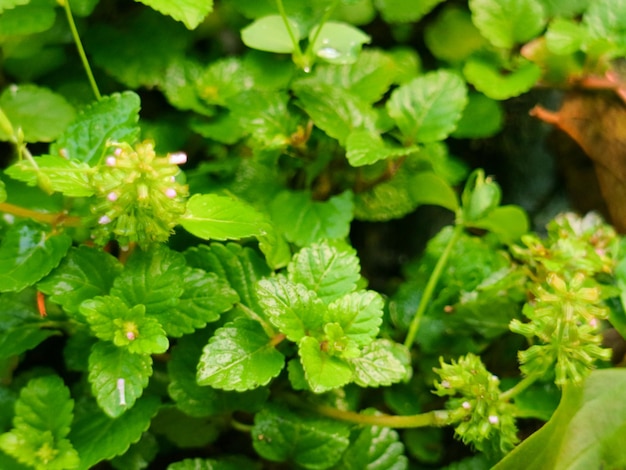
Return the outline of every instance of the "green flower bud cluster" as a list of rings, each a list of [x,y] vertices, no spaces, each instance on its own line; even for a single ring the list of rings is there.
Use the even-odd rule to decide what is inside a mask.
[[[470,353],[459,358],[457,363],[453,360],[449,365],[440,359],[441,368],[433,370],[440,376],[441,380],[435,382],[435,393],[440,396],[447,396],[451,397],[446,404],[446,408],[450,410],[450,423],[457,423],[454,434],[466,444],[473,445],[476,449],[489,455],[500,456],[510,451],[518,441],[517,434],[517,429],[514,421],[515,407],[500,397],[499,379],[487,370],[478,356]]]
[[[530,338],[538,337],[542,344],[536,344],[518,354],[522,372],[526,375],[548,376],[554,371],[556,384],[561,386],[567,383],[581,383],[593,368],[596,360],[610,360],[611,351],[600,346],[599,322],[608,317],[608,309],[598,305],[601,299],[598,285],[588,286],[587,276],[580,271],[569,282],[555,273],[548,274],[545,287],[539,286],[532,290],[536,300],[524,306],[524,314],[531,320],[527,324],[515,319],[511,322],[510,329],[514,332]]]
[[[182,153],[171,153],[164,157],[157,157],[152,142],[142,142],[133,147],[125,143],[115,143],[110,145],[110,151],[92,178],[92,183],[96,191],[96,202],[90,207],[97,220],[97,226],[93,232],[95,241],[99,243],[105,243],[112,238],[117,239],[123,247],[135,242],[144,247],[155,242],[163,242],[167,240],[186,208],[187,186],[180,183],[178,179],[181,174],[178,165],[186,162],[186,155]]]

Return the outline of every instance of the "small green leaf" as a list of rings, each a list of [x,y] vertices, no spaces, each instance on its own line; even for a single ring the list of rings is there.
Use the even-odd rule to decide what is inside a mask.
[[[22,1],[18,6],[13,0],[8,4],[16,7],[2,12],[0,16],[0,30],[3,36],[22,35],[29,35],[46,31],[50,29],[54,24],[56,16],[55,3],[45,0],[31,0],[25,4]]]
[[[113,94],[102,99],[80,111],[75,120],[51,147],[50,154],[62,155],[69,159],[93,165],[97,164],[103,157],[108,142],[134,142],[138,136],[139,130],[137,123],[139,115],[140,101],[138,95],[130,91],[119,94]]]
[[[281,275],[274,278],[262,280],[257,284],[257,294],[260,304],[264,310],[268,319],[290,340],[295,342],[304,336],[313,332],[321,331],[323,322],[325,308],[314,291],[308,290],[305,286],[290,281]]]
[[[468,103],[458,124],[456,130],[452,133],[452,137],[459,138],[473,138],[471,139],[491,137],[497,133],[502,129],[504,121],[504,112],[501,104],[497,101],[488,97],[481,93],[474,92],[469,94],[469,98]]]
[[[268,404],[262,411],[256,414],[252,433],[254,449],[265,459],[276,462],[288,462],[307,469],[320,470],[329,468],[338,462],[349,443],[349,425],[338,421],[313,416],[296,414],[288,409],[277,404]]]
[[[230,98],[234,97],[243,92],[251,89],[255,86],[253,74],[241,59],[233,57],[219,59],[209,64],[207,68],[203,71],[198,79],[196,84],[199,96],[209,104],[225,106]]]
[[[589,6],[583,16],[583,21],[592,37],[610,41],[616,43],[622,47],[626,46],[626,40],[624,33],[626,22],[622,15],[616,14],[617,11],[621,11],[622,8],[626,8],[626,1],[622,0],[596,0],[594,1],[589,1]]]
[[[448,209],[455,212],[459,209],[459,201],[455,191],[444,179],[431,172],[421,172],[412,179],[413,185],[409,190],[412,200],[419,205],[424,204],[437,205]]]
[[[88,197],[94,194],[95,190],[89,181],[87,172],[90,167],[86,164],[68,160],[59,156],[45,155],[28,160],[23,159],[8,168],[4,173],[12,178],[26,183],[30,186],[40,185],[45,191],[58,192],[70,197]]]
[[[10,122],[14,130],[21,129],[26,142],[51,142],[59,137],[75,117],[75,110],[62,96],[47,89],[38,87],[34,85],[14,85],[5,89],[0,96],[0,107]],[[3,131],[0,135],[0,140],[11,140],[14,136],[5,136]],[[0,19],[0,31],[1,29],[2,18]]]
[[[473,53],[479,50],[485,46],[486,41],[472,22],[470,14],[464,9],[450,5],[443,9],[434,20],[426,25],[424,36],[426,44],[433,55],[439,59],[453,63],[462,61],[466,59]]]
[[[70,396],[69,390],[58,376],[50,375],[30,380],[26,386],[20,391],[20,395],[15,404],[15,415],[13,419],[13,429],[7,433],[0,435],[0,449],[23,463],[40,470],[52,469],[57,470],[76,468],[79,462],[78,454],[67,437],[72,423],[74,402]]]
[[[203,350],[198,367],[197,380],[200,385],[206,385],[225,390],[245,391],[265,385],[273,378],[279,374],[284,365],[284,356],[276,350],[270,339],[258,322],[244,318],[239,318],[218,329]]]
[[[167,15],[178,21],[183,22],[190,31],[199,26],[207,15],[213,11],[213,0],[186,0],[173,2],[168,0],[137,0],[142,3],[165,15]]]
[[[240,31],[243,43],[250,48],[269,52],[282,53],[291,53],[295,51],[295,46],[288,29],[288,27],[297,43],[302,37],[298,25],[294,20],[287,18],[289,26],[287,27],[283,18],[279,15],[269,15],[258,19]]]
[[[144,389],[148,384],[149,378],[152,374],[152,358],[148,355],[134,354],[123,348],[119,348],[109,342],[99,341],[93,347],[89,359],[89,374],[88,378],[94,395],[99,405],[108,416],[116,418],[134,406],[135,402],[142,394]]]
[[[515,70],[503,72],[499,69],[498,65],[488,60],[476,57],[468,60],[465,64],[463,69],[463,73],[468,82],[472,84],[476,89],[487,96],[496,100],[505,100],[512,97],[517,96],[531,89],[539,79],[542,73],[540,67],[534,63],[529,61],[522,61]]]
[[[496,47],[511,48],[517,44],[525,43],[540,33],[545,24],[545,13],[541,1],[537,0],[470,0],[469,5],[474,23],[484,36]]]
[[[260,470],[260,463],[255,462],[243,456],[235,456],[233,457],[227,457],[223,459],[202,459],[198,458],[192,459],[187,459],[170,464],[167,468],[167,470],[239,470],[243,469],[250,470]]]
[[[330,354],[324,350],[319,340],[311,336],[305,336],[299,342],[299,352],[301,363],[305,373],[305,377],[311,389],[315,393],[323,393],[343,386],[349,383],[353,377],[353,372],[348,362],[341,358]]]
[[[547,49],[553,53],[559,55],[565,55],[575,53],[580,49],[587,37],[587,32],[581,24],[573,20],[561,18],[555,18],[549,25],[545,36]]]
[[[48,299],[53,302],[62,305],[65,311],[72,313],[76,313],[80,304],[85,300],[101,295],[108,294],[115,278],[122,270],[122,266],[116,258],[100,249],[83,245],[70,248],[60,265],[37,285],[38,289],[49,296]]]
[[[21,5],[25,5],[29,3],[31,1],[29,0],[2,0],[0,3],[0,13],[5,12],[3,11],[9,10]]]
[[[421,0],[418,4],[412,0],[374,0],[374,4],[380,12],[383,19],[388,23],[404,23],[417,22],[443,0]]]
[[[293,282],[302,284],[315,293],[323,302],[327,304],[355,290],[357,282],[360,278],[360,267],[358,258],[353,251],[342,251],[327,243],[319,243],[303,248],[295,255],[287,268],[289,279]]]
[[[419,151],[419,147],[415,146],[401,147],[393,147],[385,144],[381,136],[376,132],[365,130],[357,130],[350,133],[346,141],[346,156],[351,166],[356,167],[373,164],[380,160],[384,160],[395,157],[402,157]]]
[[[326,239],[343,239],[348,236],[353,210],[353,195],[349,190],[339,195],[334,196],[325,201],[314,201],[309,191],[283,191],[271,202],[270,211],[272,218],[278,229],[284,233],[287,240],[299,246],[303,246]]]
[[[80,463],[79,470],[88,470],[94,468],[95,464],[103,460],[107,460],[126,452],[131,444],[139,441],[144,432],[148,429],[151,419],[156,413],[160,404],[157,397],[147,397],[137,401],[134,407],[118,418],[114,419],[104,414],[101,410],[94,406],[81,414],[74,420],[69,438],[74,445],[80,456]]]
[[[395,90],[387,103],[387,110],[398,126],[406,142],[410,143],[415,142],[427,143],[445,139],[455,128],[467,103],[467,92],[464,82],[457,74],[443,70],[435,71],[416,78]]]
[[[237,239],[260,235],[266,220],[263,215],[250,205],[233,197],[221,196],[214,194],[196,194],[189,199],[186,213],[181,219],[180,223],[187,231],[196,236],[208,240],[222,240]]]
[[[111,465],[118,470],[142,470],[148,467],[157,455],[159,449],[157,439],[149,432],[144,433],[139,441],[131,446],[125,453],[111,460]]]
[[[152,421],[150,429],[153,433],[161,435],[165,437],[179,449],[192,448],[198,448],[210,445],[217,439],[220,433],[219,424],[216,420],[209,420],[202,418],[192,417],[184,413],[173,405],[166,405],[161,407],[158,414]]]
[[[171,61],[167,67],[161,86],[163,92],[169,103],[181,110],[193,110],[203,115],[212,116],[214,112],[212,107],[202,102],[199,93],[198,84],[203,72],[202,66],[199,62],[187,57],[181,57]]]
[[[381,339],[373,342],[363,348],[362,355],[356,358],[350,359],[350,363],[354,369],[354,382],[361,387],[370,387],[387,386],[399,382],[408,378],[411,372],[410,365],[410,356],[408,351],[401,345],[392,342],[388,340]],[[403,354],[404,361],[400,359]]]
[[[325,316],[325,322],[335,322],[339,324],[347,336],[361,346],[369,344],[378,333],[382,320],[384,303],[382,297],[377,292],[371,291],[359,291],[350,293],[343,296],[328,305],[328,310]]]
[[[0,247],[0,292],[18,291],[37,282],[59,264],[71,245],[71,238],[65,234],[51,235],[37,225],[29,223],[24,223],[11,226],[4,235]]]
[[[126,348],[129,352],[137,354],[159,354],[165,352],[169,346],[169,342],[162,327],[156,319],[145,315],[146,307],[142,304],[137,304],[130,308],[118,297],[106,296],[87,300],[81,304],[80,311],[86,318],[95,336],[106,341],[112,341],[117,347]]]
[[[493,470],[538,470],[548,468],[559,470],[580,470],[603,467],[614,468],[623,468],[626,464],[626,449],[621,445],[626,427],[626,402],[614,399],[615,394],[626,387],[626,371],[619,369],[607,369],[592,372],[582,387],[571,386],[565,387],[561,401],[551,420],[517,447],[495,466]]]
[[[505,243],[510,243],[518,240],[530,230],[530,224],[527,213],[521,207],[512,205],[507,205],[494,208],[486,217],[471,222],[471,226],[488,230],[495,234]]]
[[[320,30],[319,26],[314,27],[309,34],[309,41],[312,42],[311,50],[320,58],[329,63],[336,64],[350,64],[356,62],[358,56],[363,45],[371,41],[370,37],[359,29],[346,23],[328,21],[323,24]]]

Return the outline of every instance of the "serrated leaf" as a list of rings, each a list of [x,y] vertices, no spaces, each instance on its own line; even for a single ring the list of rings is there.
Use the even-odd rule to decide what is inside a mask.
[[[196,194],[188,200],[186,214],[181,218],[180,223],[187,231],[196,236],[208,240],[222,240],[237,239],[260,235],[265,221],[263,215],[250,205],[233,197],[221,196],[214,194]]]
[[[359,469],[368,470],[404,470],[408,468],[408,460],[404,453],[404,446],[397,432],[390,428],[375,426],[366,426],[359,430],[346,451],[338,465],[333,469],[338,470],[355,470]]]
[[[432,72],[416,78],[395,90],[386,104],[387,110],[398,126],[406,142],[410,143],[417,142],[426,143],[445,139],[455,128],[467,103],[467,92],[464,82],[457,74],[443,70]]]
[[[302,284],[315,293],[323,302],[327,304],[355,290],[357,282],[360,278],[360,267],[358,258],[353,251],[342,251],[326,243],[319,243],[301,249],[293,258],[287,269],[289,279],[293,282]]]
[[[303,246],[326,239],[344,239],[348,235],[352,218],[353,206],[353,197],[352,192],[348,191],[322,202],[313,200],[312,195],[309,191],[283,191],[277,195],[270,205],[270,212],[278,230],[284,233],[287,240],[299,246]]]
[[[325,21],[320,30],[319,26],[314,27],[309,34],[309,40],[312,44],[311,49],[318,57],[329,63],[336,64],[350,64],[355,63],[363,45],[371,41],[372,38],[359,29],[349,24],[340,22],[330,21]]]
[[[311,389],[315,393],[323,393],[343,386],[349,383],[353,377],[353,372],[348,362],[341,358],[330,354],[323,350],[322,346],[319,340],[311,336],[305,336],[298,342],[300,359],[305,375],[305,377]]]
[[[172,60],[167,67],[161,86],[163,92],[169,103],[181,110],[193,110],[203,115],[210,116],[214,114],[213,108],[203,103],[200,98],[198,88],[198,83],[203,72],[201,64],[196,61],[186,57],[180,57],[176,60]]]
[[[142,304],[137,304],[130,308],[119,298],[111,296],[104,296],[86,300],[81,304],[79,309],[90,325],[92,332],[99,338],[106,341],[112,341],[115,346],[126,349],[131,353],[146,355],[151,354],[159,354],[165,352],[169,346],[169,342],[161,325],[155,318],[145,315],[146,307]]]
[[[521,444],[494,466],[494,470],[512,470],[516,469],[535,470],[549,468],[557,470],[581,470],[606,466],[610,468],[622,468],[626,463],[626,450],[620,443],[626,430],[626,403],[621,400],[614,400],[615,395],[626,386],[626,371],[619,369],[606,369],[592,372],[582,387],[571,386],[565,387],[561,401],[550,421]]]
[[[419,147],[415,146],[401,147],[393,147],[385,144],[382,138],[378,133],[366,130],[357,130],[350,133],[346,141],[346,156],[351,166],[356,167],[373,164],[381,160],[385,160],[395,157],[400,157],[414,153],[419,151]]]
[[[269,52],[282,53],[289,53],[294,52],[295,46],[291,38],[292,34],[297,43],[302,37],[297,23],[290,18],[286,18],[289,25],[287,28],[284,18],[279,15],[269,15],[258,19],[241,30],[241,37],[244,44],[250,48]]]
[[[225,106],[230,98],[250,89],[255,85],[253,74],[240,58],[229,57],[219,59],[213,62],[203,71],[198,79],[196,84],[199,96],[209,104]]]
[[[315,293],[304,286],[290,281],[282,276],[259,281],[256,292],[260,304],[264,310],[268,319],[290,340],[295,342],[304,336],[313,332],[321,331],[325,308]]]
[[[383,19],[388,23],[402,23],[417,22],[425,15],[431,11],[435,6],[444,0],[421,0],[418,4],[412,0],[373,0],[376,7],[380,12]]]
[[[14,130],[21,129],[26,142],[50,142],[58,138],[67,127],[75,118],[75,108],[67,102],[64,97],[47,89],[32,85],[14,85],[5,89],[0,96],[0,107],[10,122]],[[1,133],[0,140],[9,140],[14,136],[5,136]],[[0,30],[2,29],[1,24],[3,19],[0,19]]]
[[[481,138],[490,137],[496,134],[502,129],[504,120],[504,112],[500,103],[488,97],[481,93],[470,93],[468,103],[458,124],[456,129],[451,135],[456,138]]]
[[[343,296],[328,305],[328,309],[325,316],[325,322],[335,322],[339,324],[347,336],[361,346],[369,344],[378,333],[382,320],[384,303],[382,297],[377,293],[373,291],[360,291],[351,293]]]
[[[118,456],[111,460],[111,465],[118,470],[142,470],[148,467],[157,455],[159,449],[157,439],[149,432],[144,433],[139,441],[131,446],[123,455]]]
[[[497,65],[481,58],[476,58],[468,59],[463,69],[463,73],[468,82],[472,84],[476,89],[487,96],[496,100],[505,100],[523,93],[531,89],[540,78],[542,72],[538,65],[528,61],[522,61],[515,70],[510,71],[502,74]]]
[[[160,403],[157,397],[150,396],[137,401],[134,407],[118,418],[113,419],[95,407],[85,411],[74,420],[69,438],[74,445],[80,456],[80,463],[79,470],[87,470],[93,468],[95,464],[103,460],[110,459],[127,451],[131,444],[137,442],[148,428],[151,420],[158,410]]]
[[[469,5],[472,15],[473,22],[483,35],[496,47],[510,48],[518,44],[524,43],[538,35],[545,25],[545,13],[542,3],[538,0],[470,0]]]
[[[138,249],[130,256],[122,273],[115,279],[114,284],[110,292],[112,296],[118,297],[130,306],[141,304],[145,305],[147,315],[158,314],[165,312],[175,307],[178,303],[178,299],[184,291],[183,280],[185,269],[185,259],[181,253],[175,252],[164,246],[158,245],[147,251]]]
[[[49,296],[48,299],[53,302],[62,305],[65,311],[77,314],[79,305],[85,300],[101,295],[108,294],[115,278],[122,270],[122,266],[115,257],[99,249],[82,245],[70,249],[57,268],[37,284],[38,289]]]
[[[243,456],[234,456],[221,459],[202,459],[198,458],[192,459],[187,459],[170,464],[167,468],[167,470],[239,470],[243,469],[250,470],[260,470],[260,463],[251,460]]]
[[[109,342],[99,341],[93,347],[89,359],[89,373],[88,377],[94,395],[100,407],[109,417],[116,418],[131,408],[142,394],[144,389],[148,384],[149,378],[152,374],[152,358],[148,355],[134,354],[123,348],[119,348]]]
[[[130,91],[119,94],[117,93],[105,97],[93,104],[80,111],[75,120],[51,147],[50,152],[54,154],[63,155],[69,159],[93,165],[97,164],[103,156],[108,142],[133,142],[138,137],[139,131],[137,123],[139,117],[140,101],[138,95]]]
[[[75,468],[78,464],[78,454],[67,437],[73,417],[73,410],[74,402],[70,397],[69,390],[58,376],[50,375],[31,379],[21,391],[19,397],[15,404],[15,413],[12,430],[0,436],[0,449],[14,457],[19,461],[40,470],[60,470],[68,468]]]
[[[413,186],[409,190],[410,196],[414,203],[436,205],[443,207],[455,212],[459,209],[459,202],[457,194],[451,186],[442,178],[431,172],[422,172],[415,175],[412,179]]]
[[[273,378],[278,375],[283,368],[285,360],[283,354],[279,352],[258,322],[244,318],[238,318],[217,330],[204,349],[198,365],[197,382],[201,385],[206,385],[225,390],[245,391],[265,385]]]
[[[18,291],[37,282],[59,264],[61,260],[65,255],[71,244],[71,238],[65,234],[51,235],[37,225],[29,223],[23,223],[11,226],[4,235],[0,247],[0,292]]]
[[[169,0],[137,0],[142,3],[165,15],[167,15],[178,21],[182,22],[191,31],[201,24],[204,19],[213,9],[213,0],[185,0],[173,2]]]
[[[361,387],[370,387],[387,386],[401,381],[410,376],[410,363],[408,351],[401,345],[393,343],[389,340],[379,339],[364,347],[361,356],[349,360],[354,369],[354,382]],[[404,362],[397,357],[397,354],[403,354],[407,357]],[[397,348],[404,348],[399,352]]]
[[[313,470],[320,470],[330,468],[340,459],[342,454],[349,445],[349,425],[340,422],[313,416],[296,414],[288,409],[277,404],[268,404],[262,411],[256,414],[252,433],[254,449],[265,459],[276,462],[290,462],[298,466]]]
[[[19,5],[9,10],[3,11],[0,17],[0,29],[2,36],[23,35],[28,35],[43,32],[49,29],[54,25],[56,14],[55,7],[55,3],[45,0],[30,0],[27,4]]]
[[[331,137],[336,138],[343,146],[351,132],[358,129],[375,130],[376,115],[373,109],[366,101],[351,93],[336,86],[329,85],[313,79],[305,79],[294,83],[293,90],[298,98],[298,102],[309,115],[314,123],[318,127]]]
[[[38,156],[29,160],[23,159],[6,169],[5,173],[12,178],[26,183],[30,186],[39,186],[47,192],[59,192],[70,197],[88,197],[94,194],[95,190],[90,183],[87,175],[88,165],[71,161],[64,158],[51,155]]]
[[[471,16],[466,10],[456,6],[448,6],[442,10],[434,20],[426,25],[424,36],[426,44],[433,55],[439,59],[454,63],[462,61],[466,59],[474,52],[484,47],[486,43],[485,39],[471,21]]]

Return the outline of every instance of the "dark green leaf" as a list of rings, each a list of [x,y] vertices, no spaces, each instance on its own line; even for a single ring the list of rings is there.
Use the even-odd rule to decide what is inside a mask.
[[[201,64],[191,59],[184,57],[180,57],[176,60],[172,60],[167,68],[161,85],[164,95],[170,103],[177,108],[183,110],[192,110],[204,115],[211,116],[214,114],[213,108],[203,103],[200,98],[197,84],[202,74],[202,68]]]
[[[454,63],[462,61],[466,59],[474,52],[485,46],[486,41],[472,22],[469,12],[457,6],[449,5],[440,12],[434,21],[427,23],[424,36],[426,44],[434,56],[439,59]]]
[[[425,15],[431,11],[435,6],[444,0],[423,0],[417,3],[412,0],[374,0],[375,5],[380,12],[384,20],[389,23],[400,23],[417,22]]]
[[[168,466],[166,470],[239,470],[243,469],[250,470],[259,470],[261,465],[257,462],[254,462],[243,456],[235,456],[233,457],[227,457],[223,459],[202,459],[198,458],[194,459],[186,459],[182,461],[173,463]]]
[[[213,9],[213,0],[186,0],[173,2],[168,0],[138,0],[159,12],[185,24],[186,27],[191,30],[195,29]]]
[[[468,103],[459,122],[456,129],[451,135],[456,138],[478,138],[491,137],[502,129],[504,120],[504,112],[500,103],[482,94],[482,93],[469,93],[469,98]]]
[[[200,448],[208,445],[214,442],[219,435],[220,431],[218,421],[205,418],[194,417],[187,415],[173,405],[162,406],[156,417],[152,421],[150,430],[156,434],[163,435],[179,448]]]
[[[111,465],[118,470],[142,470],[148,467],[152,461],[153,461],[159,450],[157,441],[153,434],[146,432],[138,442],[130,446],[130,448],[123,455],[116,457],[111,461]]]
[[[55,7],[55,3],[45,0],[31,0],[26,3],[22,2],[14,8],[2,12],[0,16],[0,30],[2,35],[29,35],[46,31],[52,27],[55,21],[56,14]],[[10,4],[16,5],[14,1]]]
[[[65,234],[51,235],[43,230],[40,226],[28,223],[13,225],[4,235],[0,247],[0,292],[18,291],[37,282],[59,264],[71,245],[71,238]]]
[[[311,336],[304,336],[299,343],[299,352],[301,363],[305,373],[305,377],[312,391],[316,393],[323,393],[344,386],[352,380],[353,373],[351,368],[347,361],[324,351],[319,340]]]
[[[308,469],[317,470],[327,469],[339,461],[342,454],[349,445],[349,426],[341,422],[322,418],[296,414],[288,409],[276,404],[270,404],[255,416],[255,422],[252,432],[254,449],[265,459],[277,462],[289,462]]]
[[[290,30],[297,43],[302,36],[297,23],[288,17],[287,20],[289,26],[285,25],[285,21],[280,15],[270,15],[258,19],[251,24],[241,30],[241,35],[243,43],[250,48],[265,51],[279,53],[289,53],[294,52],[295,46],[291,38],[289,31]]]
[[[51,148],[51,154],[62,155],[69,159],[95,165],[104,157],[108,142],[134,142],[140,132],[137,125],[140,103],[139,97],[134,92],[128,91],[123,93],[107,96],[82,110],[78,115],[76,120],[71,124]]]
[[[205,101],[210,104],[225,106],[230,98],[250,89],[254,86],[254,76],[241,59],[233,57],[217,59],[209,65],[200,76],[196,84],[199,96]]]
[[[58,331],[49,329],[41,329],[37,324],[33,322],[10,328],[1,332],[0,339],[0,359],[18,355],[34,348],[49,337],[62,334]]]
[[[100,341],[93,346],[89,359],[89,380],[92,386],[93,393],[99,405],[108,416],[116,418],[133,407],[136,401],[142,394],[152,373],[152,358],[148,355],[134,354],[123,348],[119,348],[108,342]]]
[[[278,375],[284,366],[284,356],[279,352],[258,322],[244,318],[239,318],[218,329],[203,350],[198,367],[197,381],[201,385],[206,385],[225,390],[245,391],[265,385],[273,378]]]
[[[417,174],[412,178],[413,186],[409,189],[411,198],[417,204],[424,204],[437,205],[448,209],[455,212],[459,209],[459,202],[457,194],[451,186],[442,178],[432,172],[422,172]]]

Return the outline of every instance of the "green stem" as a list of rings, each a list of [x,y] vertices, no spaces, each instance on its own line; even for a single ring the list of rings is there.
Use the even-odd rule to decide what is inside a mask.
[[[296,58],[296,62],[300,65],[303,57],[303,54],[300,48],[299,41],[294,34],[288,19],[284,5],[282,0],[276,0],[277,6],[280,14],[283,19],[284,23],[294,47],[294,54]]]
[[[449,240],[432,273],[424,290],[420,303],[412,320],[404,344],[407,348],[411,348],[419,328],[421,320],[429,303],[449,257],[455,244],[458,240],[463,232],[464,228],[462,224],[457,224]]]
[[[317,29],[314,36],[311,39],[309,43],[305,52],[305,56],[309,57],[310,61],[312,57],[312,49],[319,36],[324,25],[330,18],[330,17],[337,6],[340,0],[335,0],[333,4],[327,9],[318,25]]]
[[[64,7],[71,32],[84,68],[96,99],[101,101],[101,95],[91,69],[78,32],[76,27],[71,9],[69,4],[70,0],[59,0]]]
[[[73,216],[69,216],[64,213],[43,213],[4,202],[5,203],[0,203],[0,212],[15,215],[15,216],[27,218],[54,226],[61,224],[68,226],[77,227],[83,224],[81,218]]]
[[[540,377],[536,375],[531,375],[524,378],[513,387],[500,394],[499,399],[502,401],[508,401],[510,400],[526,389],[536,381]]]

